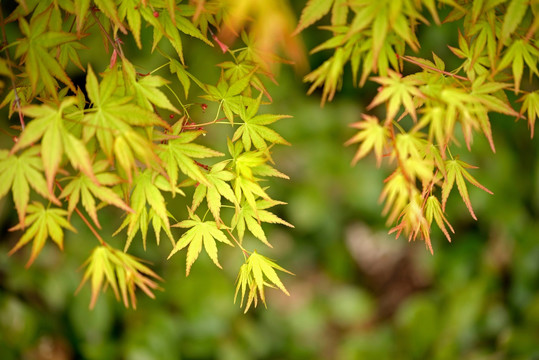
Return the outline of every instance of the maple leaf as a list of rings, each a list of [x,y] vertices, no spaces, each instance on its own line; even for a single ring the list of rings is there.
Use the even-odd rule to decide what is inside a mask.
[[[226,235],[219,229],[215,221],[203,221],[196,214],[191,214],[190,218],[172,226],[188,229],[177,242],[167,259],[174,255],[177,252],[188,246],[186,262],[186,276],[188,276],[192,265],[198,257],[201,251],[203,245],[206,252],[217,267],[222,268],[218,260],[218,252],[216,244],[216,240],[229,245],[234,246],[228,239]]]
[[[130,207],[135,211],[128,214],[120,226],[113,235],[114,236],[127,226],[127,234],[128,236],[126,241],[125,250],[129,248],[132,240],[140,228],[142,232],[144,248],[148,225],[152,219],[152,211],[154,216],[158,217],[158,220],[153,220],[154,225],[154,229],[157,233],[162,226],[171,239],[169,218],[170,214],[167,210],[165,200],[160,191],[177,192],[183,195],[183,192],[179,189],[171,187],[168,181],[162,175],[158,174],[151,170],[147,169],[137,176],[133,183],[133,188],[130,198]],[[146,211],[148,204],[150,208],[150,214]]]
[[[520,89],[520,83],[523,75],[524,63],[528,66],[529,71],[539,76],[539,72],[536,65],[539,54],[539,50],[531,43],[523,39],[518,39],[513,41],[510,47],[505,52],[497,67],[497,72],[502,70],[511,64],[512,66],[512,72],[514,77],[515,93],[518,93]]]
[[[453,160],[447,160],[445,164],[446,171],[445,180],[442,186],[442,210],[445,211],[445,207],[448,196],[456,181],[457,187],[462,198],[472,217],[477,220],[472,208],[465,181],[466,180],[475,186],[485,191],[490,194],[494,194],[492,192],[482,185],[474,178],[469,173],[466,169],[471,168],[477,168],[457,159]]]
[[[21,225],[25,223],[26,210],[29,200],[31,187],[42,196],[52,201],[58,206],[60,203],[53,194],[49,193],[46,182],[42,174],[43,170],[43,163],[39,156],[41,149],[39,146],[34,146],[22,152],[20,156],[12,155],[6,150],[0,150],[0,177],[3,181],[0,181],[0,198],[7,194],[10,188],[12,189],[12,195]]]
[[[272,246],[268,241],[266,236],[261,226],[260,222],[264,222],[274,224],[281,224],[293,228],[294,226],[270,212],[265,210],[277,204],[284,204],[283,202],[275,201],[262,200],[256,201],[256,211],[246,202],[242,202],[240,211],[236,212],[232,220],[232,227],[237,230],[240,242],[242,242],[245,232],[246,227],[252,234],[266,245],[272,248]]]
[[[207,179],[206,174],[202,172],[201,168],[194,159],[207,158],[225,155],[224,154],[201,145],[192,142],[205,132],[201,130],[196,131],[185,131],[176,135],[165,144],[160,144],[158,148],[158,155],[164,164],[164,167],[169,177],[172,186],[176,186],[178,179],[178,172],[180,171],[189,177],[207,186],[211,186]]]
[[[432,223],[433,218],[436,223],[443,233],[449,242],[451,242],[451,238],[447,229],[445,225],[448,226],[452,233],[454,233],[454,230],[444,215],[439,201],[435,196],[432,195],[428,197],[425,206],[425,218],[430,226]]]
[[[519,113],[523,114],[527,110],[528,123],[530,130],[532,139],[534,134],[534,127],[536,119],[539,115],[539,91],[535,91],[524,95],[522,98],[523,100],[523,104]]]
[[[216,86],[208,85],[204,85],[204,89],[207,95],[200,96],[210,101],[215,101],[219,103],[225,115],[232,125],[234,122],[234,114],[239,114],[241,106],[245,106],[246,98],[239,96],[249,85],[251,78],[250,74],[242,79],[229,84],[222,76]]]
[[[90,256],[83,265],[87,266],[84,276],[77,290],[77,293],[89,279],[92,291],[91,300],[89,306],[91,310],[95,305],[100,292],[110,286],[118,300],[121,294],[125,308],[129,307],[129,300],[134,309],[136,306],[135,287],[139,287],[144,292],[151,298],[156,298],[151,291],[160,288],[152,278],[158,280],[162,280],[158,275],[149,268],[141,263],[139,259],[109,246],[98,246],[92,252]]]
[[[328,13],[330,11],[333,1],[334,0],[309,0],[303,9],[301,15],[299,22],[297,26],[292,35],[297,35],[304,29],[308,27]]]
[[[61,103],[57,109],[46,104],[38,106],[34,105],[27,106],[23,110],[24,114],[35,118],[26,127],[21,134],[19,140],[12,149],[12,153],[29,146],[41,139],[42,148],[47,150],[41,152],[49,193],[52,193],[55,176],[58,170],[64,154],[66,155],[74,168],[80,170],[96,183],[98,182],[93,173],[90,157],[85,144],[68,130],[65,123],[69,124],[71,120],[64,116],[65,109],[77,102],[76,97],[67,97]]]
[[[387,128],[379,123],[379,120],[374,116],[363,114],[362,116],[364,121],[362,121],[352,124],[351,126],[361,130],[344,144],[347,146],[356,143],[361,143],[352,161],[353,166],[362,158],[366,156],[373,148],[377,162],[377,166],[380,166],[383,154],[384,147],[387,146],[389,139],[389,132]]]
[[[202,183],[199,183],[194,192],[193,197],[192,211],[195,211],[205,197],[208,205],[208,206],[217,223],[219,224],[220,220],[221,198],[224,197],[232,203],[237,205],[237,201],[234,193],[231,187],[227,182],[234,180],[234,174],[226,169],[225,168],[229,161],[223,161],[212,166],[210,171],[205,176],[210,185],[209,187]]]
[[[208,45],[213,47],[213,45],[194,25],[186,16],[192,16],[194,13],[193,7],[184,6],[171,12],[170,6],[163,11],[159,12],[159,16],[155,17],[154,12],[156,8],[145,6],[139,9],[140,13],[148,23],[153,26],[153,40],[152,51],[161,40],[163,36],[167,38],[176,51],[182,64],[184,63],[183,48],[180,32],[203,41]]]
[[[76,207],[81,199],[82,204],[96,225],[101,229],[97,216],[97,210],[95,200],[97,198],[105,203],[115,206],[125,211],[133,213],[133,210],[109,187],[121,183],[121,179],[116,174],[106,171],[110,165],[107,160],[101,160],[93,164],[93,171],[100,185],[96,185],[90,178],[83,174],[73,177],[70,182],[66,185],[59,198],[69,198],[68,207],[68,211],[70,215]]]
[[[170,128],[157,114],[132,103],[129,97],[121,97],[116,95],[120,85],[118,79],[121,75],[114,68],[103,74],[103,80],[99,83],[91,67],[89,66],[86,81],[86,87],[88,96],[92,103],[94,111],[88,111],[84,118],[83,138],[88,141],[95,136],[101,148],[111,162],[115,156],[131,181],[131,169],[136,168],[134,153],[148,165],[158,158],[153,151],[154,146],[150,140],[134,130],[133,126],[140,127],[160,126]]]
[[[419,83],[418,80],[412,77],[405,77],[393,71],[388,71],[389,77],[375,77],[372,79],[383,86],[366,109],[370,109],[387,101],[387,120],[393,120],[399,110],[401,105],[403,105],[405,109],[412,117],[415,121],[417,119],[413,96],[414,97],[419,98],[423,98],[424,96],[418,88]]]
[[[140,11],[138,7],[140,3],[138,0],[126,0],[119,3],[118,11],[118,15],[119,19],[123,22],[126,17],[129,25],[130,30],[136,43],[138,48],[141,49],[142,45],[140,37],[141,25],[141,15]]]
[[[241,290],[241,295],[240,306],[243,306],[244,295],[247,289],[250,289],[245,311],[246,313],[252,302],[257,303],[257,297],[256,293],[257,289],[261,300],[262,300],[265,305],[265,297],[264,286],[277,287],[287,295],[290,295],[279,278],[275,270],[279,270],[292,275],[294,274],[278,265],[273,261],[266,257],[257,253],[255,249],[252,254],[250,254],[245,264],[240,268],[240,272],[238,276],[234,302],[238,294]]]
[[[62,67],[55,58],[49,52],[48,48],[53,48],[64,43],[77,40],[77,35],[59,31],[53,31],[47,30],[47,26],[51,13],[49,9],[31,18],[30,25],[22,16],[19,20],[20,30],[25,37],[19,40],[15,55],[16,58],[22,57],[30,83],[34,95],[39,81],[41,81],[48,93],[57,99],[57,85],[55,78],[61,81],[65,84],[74,92],[76,91],[75,86]]]
[[[266,141],[276,144],[280,144],[291,145],[274,130],[265,126],[273,123],[283,118],[288,118],[291,116],[283,115],[272,115],[268,114],[256,115],[258,111],[262,96],[262,92],[254,104],[247,106],[240,106],[239,111],[239,116],[244,123],[237,129],[233,136],[232,141],[235,141],[241,138],[244,146],[245,150],[249,151],[252,143],[257,149],[263,149],[267,148]]]
[[[25,267],[29,267],[40,253],[48,237],[49,237],[57,244],[59,248],[63,250],[63,243],[64,233],[62,227],[77,233],[76,229],[64,218],[68,215],[66,210],[55,208],[45,208],[43,204],[39,202],[34,202],[27,206],[27,215],[24,220],[24,224],[21,223],[10,229],[10,231],[22,229],[27,226],[30,226],[21,237],[17,243],[9,253],[11,255],[29,242],[33,240],[31,255]]]

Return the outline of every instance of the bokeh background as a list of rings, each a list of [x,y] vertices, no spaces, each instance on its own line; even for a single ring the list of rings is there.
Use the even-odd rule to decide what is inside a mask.
[[[83,274],[80,267],[97,242],[76,215],[72,218],[79,234],[66,234],[64,254],[49,243],[31,268],[24,268],[29,248],[10,257],[6,255],[21,234],[7,231],[18,220],[10,197],[0,198],[0,359],[124,359],[128,360],[205,359],[235,360],[252,359],[539,359],[539,142],[531,139],[525,122],[503,117],[491,118],[497,152],[493,154],[484,138],[476,137],[471,153],[460,147],[461,158],[481,167],[472,174],[495,194],[491,196],[475,188],[469,191],[479,222],[472,219],[455,191],[448,203],[448,217],[457,233],[449,244],[438,229],[433,230],[433,256],[421,241],[409,243],[405,238],[395,239],[387,233],[378,198],[389,168],[376,168],[374,159],[368,157],[353,168],[350,164],[355,149],[342,146],[354,134],[349,125],[357,121],[377,89],[373,84],[360,89],[353,87],[350,70],[346,68],[343,90],[321,110],[319,93],[306,97],[307,86],[301,82],[303,74],[286,65],[278,68],[278,86],[268,84],[274,101],[262,111],[293,115],[291,119],[282,120],[275,127],[293,146],[274,148],[275,167],[289,175],[291,180],[271,180],[270,196],[288,203],[278,209],[278,215],[295,225],[295,229],[273,226],[264,227],[274,248],[269,250],[253,240],[250,244],[295,274],[281,276],[291,296],[269,289],[267,310],[262,305],[246,314],[233,302],[235,277],[241,262],[237,249],[223,249],[219,256],[225,271],[218,270],[204,254],[194,265],[190,277],[185,277],[185,253],[165,260],[172,247],[165,238],[159,248],[150,236],[146,253],[137,239],[130,251],[153,262],[153,269],[165,279],[154,301],[139,293],[137,310],[127,309],[115,300],[111,290],[101,295],[94,310],[89,310],[89,285],[74,295]],[[424,57],[433,51],[447,62],[447,68],[455,68],[456,61],[445,45],[456,45],[457,27],[451,24],[418,29]],[[190,71],[213,83],[220,75],[215,63],[230,59],[194,41],[186,41],[185,52]],[[101,38],[95,36],[84,43],[90,48],[84,54],[94,69],[105,69],[109,59],[103,55]],[[125,39],[128,55],[140,67],[149,71],[165,62],[160,56],[142,57],[129,39]],[[217,149],[225,150],[224,133],[231,131],[224,125],[214,125],[205,140]],[[105,233],[112,233],[121,222],[120,213],[112,211],[99,216]],[[301,34],[307,49],[312,48],[329,35],[313,27]],[[211,105],[204,112],[194,105],[192,116],[204,122],[212,119],[217,109]],[[185,201],[174,199],[174,215],[180,219],[187,214]],[[319,65],[329,54],[321,53],[309,58],[311,69]],[[8,118],[4,107],[0,123],[3,129],[17,120]],[[10,138],[0,133],[0,145],[10,147]],[[121,234],[110,241],[119,248],[123,247]],[[143,43],[151,44],[151,32],[143,31]],[[18,37],[16,28],[8,27],[11,40]],[[293,2],[298,15],[302,1]],[[10,6],[2,4],[5,15]],[[164,69],[158,75],[170,76]]]

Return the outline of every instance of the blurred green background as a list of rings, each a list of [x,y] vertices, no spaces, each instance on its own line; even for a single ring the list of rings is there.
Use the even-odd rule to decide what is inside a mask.
[[[282,66],[277,77],[280,86],[270,86],[274,101],[262,111],[293,115],[276,126],[293,147],[275,147],[274,158],[277,168],[290,176],[291,180],[271,180],[270,196],[288,203],[278,209],[278,215],[295,225],[294,229],[275,226],[264,226],[274,249],[265,249],[255,241],[249,243],[296,274],[281,276],[291,296],[269,289],[267,310],[262,305],[246,314],[233,302],[235,277],[241,262],[237,249],[223,249],[220,256],[224,271],[218,270],[205,255],[196,262],[189,277],[185,278],[185,253],[165,260],[172,246],[165,238],[159,248],[150,237],[147,251],[143,252],[140,239],[133,242],[132,253],[152,261],[154,270],[166,280],[154,301],[139,293],[137,310],[123,308],[110,291],[101,295],[93,312],[88,309],[90,290],[87,284],[75,297],[74,293],[82,277],[81,265],[97,242],[76,215],[72,218],[79,233],[66,235],[64,253],[48,243],[31,269],[23,268],[30,249],[6,256],[21,234],[7,231],[17,221],[10,196],[0,200],[0,359],[124,359],[128,360],[205,359],[239,360],[261,359],[539,359],[539,143],[530,139],[525,122],[503,117],[491,118],[497,152],[493,155],[484,139],[476,136],[472,154],[462,147],[460,157],[481,167],[472,174],[495,194],[491,196],[477,189],[470,189],[472,203],[479,220],[474,222],[455,192],[448,202],[448,218],[457,232],[449,244],[438,229],[433,230],[433,256],[420,241],[411,243],[388,236],[378,199],[388,168],[377,169],[371,157],[351,168],[350,163],[355,149],[342,146],[355,133],[348,125],[357,121],[377,89],[373,84],[361,89],[352,87],[350,70],[346,69],[343,91],[321,110],[317,93],[307,97],[302,75]],[[195,41],[184,44],[189,71],[215,83],[219,73],[215,63],[229,59]],[[420,41],[426,58],[432,49],[451,66],[452,57],[444,44],[456,44],[457,31],[455,25],[420,29]],[[128,57],[148,72],[165,62],[156,52],[151,58],[139,56],[130,39],[125,39]],[[113,211],[100,215],[105,234],[113,232],[121,222],[120,214]],[[225,150],[224,126],[214,126],[206,139],[213,147]],[[98,51],[87,50],[83,53],[95,69],[105,69],[109,59]],[[302,35],[308,49],[328,35],[311,28]],[[194,105],[192,116],[204,122],[212,119],[217,108],[210,106],[204,113]],[[179,220],[187,214],[185,201],[176,198],[174,214]],[[317,67],[329,54],[323,53],[310,57],[311,68]],[[83,42],[91,49],[102,49],[100,37]],[[1,128],[13,123],[2,110]],[[0,133],[1,147],[9,147],[10,138]],[[151,33],[143,32],[143,43],[151,44]],[[110,241],[122,248],[121,234]],[[15,27],[9,27],[11,40],[18,36]],[[157,74],[170,77],[165,69]]]

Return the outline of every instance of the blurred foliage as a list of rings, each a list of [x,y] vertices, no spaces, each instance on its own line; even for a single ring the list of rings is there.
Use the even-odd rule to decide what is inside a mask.
[[[235,274],[226,263],[239,263],[236,252],[225,248],[221,263],[225,271],[218,271],[207,256],[198,260],[189,278],[185,279],[183,261],[162,261],[172,248],[167,244],[158,248],[152,238],[145,253],[140,242],[132,244],[132,253],[153,261],[153,269],[166,280],[154,300],[140,296],[137,310],[126,309],[115,300],[110,288],[97,302],[93,311],[88,310],[89,288],[84,288],[73,297],[84,271],[78,268],[94,245],[83,239],[93,236],[73,217],[78,234],[66,234],[63,254],[48,244],[30,269],[23,268],[30,248],[8,258],[7,253],[18,239],[6,228],[17,220],[10,197],[0,199],[0,353],[2,360],[21,359],[233,359],[449,359],[486,360],[539,358],[539,180],[539,143],[530,140],[525,122],[514,123],[503,117],[491,119],[497,153],[492,155],[487,140],[476,138],[472,153],[463,152],[462,157],[482,167],[477,179],[495,193],[493,197],[476,189],[470,189],[479,223],[472,220],[459,199],[449,199],[446,210],[458,235],[448,244],[441,231],[433,231],[432,241],[439,250],[432,257],[421,242],[405,244],[388,236],[379,215],[382,206],[377,202],[385,175],[372,157],[351,169],[352,149],[342,147],[353,131],[346,126],[358,120],[362,109],[373,96],[374,88],[353,89],[345,80],[340,96],[321,111],[317,96],[307,97],[297,75],[288,68],[281,69],[270,113],[292,114],[294,119],[275,127],[293,145],[293,149],[275,149],[274,159],[292,180],[271,185],[276,198],[289,202],[278,215],[295,225],[295,229],[268,228],[275,248],[267,256],[280,259],[281,265],[297,275],[286,282],[290,298],[276,291],[268,292],[272,306],[267,309],[260,307],[246,315],[233,303]],[[418,30],[419,43],[426,49],[458,42],[453,26],[444,26]],[[190,70],[217,78],[218,72],[200,72],[210,66],[208,50],[186,41],[186,58],[194,59]],[[116,229],[119,220],[111,216],[101,220],[102,229]],[[317,31],[306,30],[302,36],[307,44],[319,42]],[[108,60],[95,51],[93,61],[105,67]],[[452,58],[445,47],[435,51],[448,62]],[[323,59],[314,57],[311,67],[317,67]],[[141,32],[142,42],[151,40],[151,35]],[[1,116],[0,121],[5,128],[7,116]],[[111,243],[122,248],[119,238]]]

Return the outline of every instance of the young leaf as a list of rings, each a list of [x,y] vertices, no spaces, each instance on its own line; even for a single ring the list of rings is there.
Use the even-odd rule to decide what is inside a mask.
[[[492,192],[482,185],[474,178],[469,173],[466,169],[475,167],[457,159],[453,160],[447,160],[445,165],[446,169],[446,176],[442,186],[442,210],[445,211],[445,207],[448,196],[456,181],[458,190],[472,217],[477,220],[472,208],[465,181],[466,180],[475,186],[485,191],[490,194],[494,194]]]
[[[318,20],[328,13],[332,6],[333,0],[309,0],[303,9],[302,12],[299,23],[298,24],[292,35],[296,35],[300,33],[304,29],[311,25]]]
[[[7,194],[10,188],[12,189],[12,195],[19,218],[19,223],[24,224],[28,204],[30,195],[30,186],[42,196],[52,201],[57,205],[61,204],[53,194],[49,192],[46,182],[42,174],[43,170],[42,160],[39,156],[41,148],[37,145],[22,152],[20,156],[12,155],[6,150],[0,150],[0,177],[3,181],[0,181],[0,198]]]
[[[185,131],[180,133],[173,139],[169,140],[167,144],[161,144],[158,148],[158,155],[164,164],[164,167],[169,177],[172,186],[176,186],[178,179],[178,173],[179,171],[191,178],[207,186],[211,186],[201,168],[194,159],[207,158],[211,157],[222,156],[223,154],[219,152],[198,144],[192,142],[205,132],[201,130],[196,131]]]
[[[224,168],[230,161],[223,161],[212,166],[211,170],[206,174],[206,178],[211,185],[207,186],[202,183],[198,185],[193,196],[192,212],[196,209],[205,197],[208,205],[208,206],[217,223],[220,223],[221,198],[224,197],[232,203],[237,205],[237,201],[234,193],[228,182],[232,181],[234,178],[234,174]]]
[[[24,114],[36,118],[29,123],[22,133],[19,140],[12,149],[12,153],[29,146],[41,139],[42,148],[47,150],[41,152],[49,193],[52,193],[55,176],[57,172],[64,153],[66,154],[73,167],[80,170],[96,183],[98,182],[93,173],[90,157],[87,149],[82,141],[76,137],[67,129],[65,124],[71,121],[64,116],[65,109],[77,102],[75,97],[69,97],[64,99],[58,108],[54,108],[44,104],[40,106],[34,105],[23,108]]]
[[[240,211],[236,212],[232,220],[232,227],[237,230],[240,243],[243,239],[246,225],[249,231],[266,245],[272,247],[268,241],[264,231],[261,226],[260,222],[264,222],[274,224],[282,224],[292,228],[294,227],[293,225],[280,218],[274,214],[266,210],[266,209],[278,204],[283,204],[283,202],[263,200],[258,200],[256,203],[256,211],[246,202],[242,203]]]
[[[183,221],[173,226],[188,229],[177,242],[174,248],[169,255],[167,259],[168,259],[177,252],[188,246],[186,265],[186,276],[188,276],[192,265],[198,257],[203,245],[206,252],[215,264],[217,267],[222,268],[218,261],[218,253],[216,245],[216,240],[227,244],[231,246],[234,246],[228,239],[226,235],[218,228],[216,222],[212,221],[203,221],[196,215],[192,214],[191,219]]]
[[[272,115],[268,114],[256,115],[257,114],[262,95],[261,93],[255,104],[247,107],[243,106],[240,107],[239,112],[240,117],[244,123],[240,126],[238,128],[234,134],[232,141],[235,141],[241,138],[244,146],[245,150],[249,151],[252,143],[257,149],[263,149],[267,148],[266,140],[267,141],[274,144],[281,144],[290,145],[287,141],[274,130],[265,126],[273,123],[283,118],[288,118],[291,116],[283,115]]]
[[[366,156],[373,148],[377,162],[377,166],[380,166],[383,154],[384,147],[387,146],[389,139],[389,132],[387,128],[379,123],[379,120],[374,116],[363,114],[363,121],[352,124],[351,126],[361,130],[344,144],[347,146],[356,143],[361,143],[352,161],[353,166],[362,158]]]
[[[62,228],[68,229],[74,232],[78,232],[65,218],[67,215],[67,211],[57,208],[45,208],[41,202],[34,202],[28,206],[27,211],[28,215],[25,219],[24,224],[19,224],[9,230],[20,230],[27,226],[30,226],[21,237],[17,243],[9,253],[11,255],[29,242],[33,240],[31,255],[25,267],[29,267],[40,253],[48,237],[49,237],[57,244],[60,249],[63,249],[63,242],[64,234]]]
[[[160,220],[162,225],[166,231],[170,228],[169,217],[164,198],[161,191],[167,191],[171,192],[176,191],[182,193],[182,191],[171,187],[169,183],[163,176],[158,174],[151,170],[147,169],[137,176],[133,183],[133,189],[130,198],[130,207],[135,211],[126,216],[126,218],[115,233],[116,234],[128,225],[127,233],[128,237],[125,247],[126,251],[129,247],[140,226],[145,240],[145,237],[150,219],[146,210],[148,205],[150,208]]]
[[[97,161],[93,166],[93,170],[100,185],[97,185],[89,179],[86,175],[82,174],[75,177],[66,185],[59,198],[69,198],[68,207],[68,211],[70,215],[76,207],[80,199],[83,206],[99,229],[101,228],[97,216],[97,210],[95,202],[95,197],[107,204],[115,206],[125,211],[133,213],[134,211],[109,187],[117,184],[122,181],[116,174],[106,171],[110,164],[105,160]]]
[[[90,310],[94,307],[100,292],[110,286],[118,300],[121,294],[125,308],[129,306],[129,301],[134,309],[136,306],[135,287],[138,287],[146,293],[149,297],[154,298],[152,291],[160,288],[152,278],[158,280],[163,280],[149,268],[141,263],[139,259],[108,246],[97,246],[84,264],[88,266],[77,290],[77,293],[90,278],[92,292],[90,304]]]
[[[15,55],[16,58],[23,56],[22,60],[25,65],[26,73],[29,78],[32,90],[32,94],[36,92],[38,82],[42,83],[49,94],[57,99],[57,85],[55,78],[61,81],[65,84],[74,92],[76,91],[75,86],[64,70],[55,58],[49,52],[48,48],[53,48],[64,43],[77,40],[77,36],[71,33],[47,31],[46,25],[49,20],[51,11],[45,11],[37,16],[33,16],[29,25],[23,17],[19,21],[21,31],[25,37],[18,42],[18,46]]]
[[[534,91],[536,92],[531,92],[523,96],[523,104],[519,113],[523,114],[526,110],[527,112],[528,124],[531,132],[531,136],[533,139],[534,131],[534,127],[536,119],[539,115],[539,91]]]

